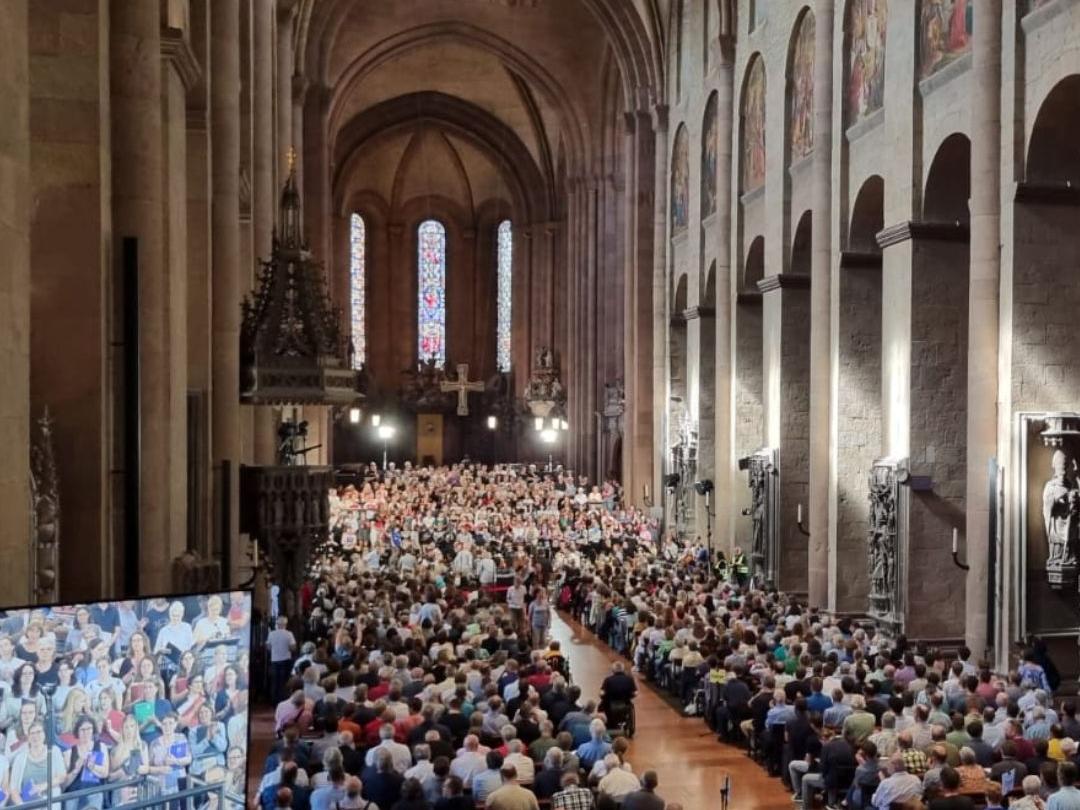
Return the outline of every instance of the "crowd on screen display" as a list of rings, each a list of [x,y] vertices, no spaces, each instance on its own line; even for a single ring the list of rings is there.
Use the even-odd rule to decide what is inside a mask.
[[[248,735],[248,688],[251,600],[246,592],[215,595],[170,597],[58,607],[0,611],[0,807],[44,799],[51,774],[53,794],[92,791],[65,802],[65,809],[118,806],[148,792],[165,795],[204,783],[224,781],[230,793],[243,796]],[[114,790],[91,791],[112,782],[118,785]]]

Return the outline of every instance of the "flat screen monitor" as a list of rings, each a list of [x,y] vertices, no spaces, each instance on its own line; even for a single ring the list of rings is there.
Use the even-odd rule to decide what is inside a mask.
[[[188,806],[226,810],[242,806],[246,785],[252,599],[250,590],[98,602],[0,609],[0,806],[46,801],[46,785],[53,784],[53,798],[63,795],[65,807]]]

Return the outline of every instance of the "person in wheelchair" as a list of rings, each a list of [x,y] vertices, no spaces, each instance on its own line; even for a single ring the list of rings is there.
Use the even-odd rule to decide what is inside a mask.
[[[636,696],[637,688],[635,680],[625,672],[625,667],[621,661],[615,661],[612,666],[611,674],[603,680],[600,691],[600,709],[608,719],[609,725],[616,726],[624,724],[633,713],[633,701]]]

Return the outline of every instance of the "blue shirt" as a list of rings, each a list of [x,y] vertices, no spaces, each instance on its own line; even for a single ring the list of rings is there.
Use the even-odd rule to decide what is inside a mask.
[[[1061,788],[1050,796],[1047,802],[1047,810],[1080,810],[1080,790],[1073,786],[1061,787]]]
[[[767,713],[765,722],[766,728],[775,725],[785,725],[790,720],[794,718],[794,708],[787,704],[782,704],[771,708]]]
[[[828,708],[832,707],[833,703],[832,699],[821,692],[814,692],[806,699],[808,711],[824,714]]]
[[[602,759],[607,753],[611,751],[611,744],[605,741],[590,740],[577,748],[576,753],[580,760],[583,768],[588,772],[592,767],[595,762]]]

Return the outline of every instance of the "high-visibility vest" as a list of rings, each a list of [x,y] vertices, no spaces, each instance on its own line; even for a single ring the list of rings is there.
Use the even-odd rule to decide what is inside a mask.
[[[748,573],[748,567],[745,554],[738,554],[733,556],[732,561],[732,567],[740,574],[744,574]]]

